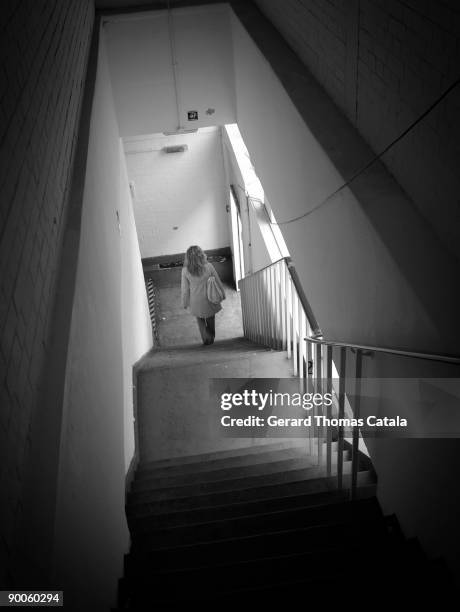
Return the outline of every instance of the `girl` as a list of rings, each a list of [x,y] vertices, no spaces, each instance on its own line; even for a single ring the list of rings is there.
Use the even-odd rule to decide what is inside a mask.
[[[215,314],[222,309],[222,305],[211,303],[207,297],[207,281],[210,276],[214,276],[217,284],[221,290],[225,300],[225,291],[218,275],[213,266],[208,262],[205,254],[199,246],[190,246],[186,253],[182,270],[181,283],[181,289],[183,308],[190,306],[190,312],[196,317],[201,337],[204,345],[208,345],[214,343],[215,333]]]

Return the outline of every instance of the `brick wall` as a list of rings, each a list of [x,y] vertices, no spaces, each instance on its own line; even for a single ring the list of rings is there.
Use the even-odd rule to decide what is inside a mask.
[[[0,405],[0,569],[11,550],[14,526],[21,516],[21,487],[30,440],[29,434],[47,343],[54,290],[55,277],[68,197],[74,147],[76,141],[79,112],[94,11],[92,0],[18,0],[2,3],[0,70]],[[0,584],[6,580],[5,574],[0,573]]]
[[[287,0],[256,0],[257,5],[276,27],[337,104],[347,115],[375,151],[380,151],[436,99],[460,74],[460,7],[455,0]],[[446,248],[460,257],[460,143],[460,86],[406,138],[384,157],[384,162],[435,230]]]
[[[282,2],[275,0],[256,0],[256,4],[277,28],[297,54],[309,68],[318,81],[322,83],[325,88],[339,106],[344,106],[345,96],[346,56],[347,40],[346,19],[347,9],[346,2],[330,2],[326,0],[286,0]]]

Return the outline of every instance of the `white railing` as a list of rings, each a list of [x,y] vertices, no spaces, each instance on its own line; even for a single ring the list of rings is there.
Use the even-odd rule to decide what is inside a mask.
[[[258,343],[276,350],[287,350],[289,359],[292,359],[294,375],[304,379],[308,370],[308,363],[312,364],[312,360],[307,358],[304,339],[306,336],[319,337],[321,333],[299,281],[297,274],[290,258],[286,257],[242,279],[239,284],[241,299],[244,334],[248,338]]]
[[[250,340],[276,350],[285,350],[292,365],[292,374],[299,379],[301,392],[333,393],[333,373],[332,352],[325,365],[323,361],[321,344],[315,347],[305,341],[306,337],[321,338],[321,331],[311,309],[291,260],[288,256],[242,279],[239,284],[241,295],[241,299],[244,335]],[[327,475],[331,476],[333,472],[332,433],[331,428],[309,427],[306,433],[309,452],[317,454],[319,466],[325,464]],[[325,416],[329,418],[339,413],[341,406],[345,407],[345,394],[339,391],[338,399],[334,394],[335,405],[326,409]],[[343,458],[343,431],[338,441],[337,468],[339,486],[342,487]],[[314,407],[314,416],[323,415],[323,407]]]
[[[460,365],[460,357],[453,355],[438,355],[384,347],[377,347],[327,341],[322,338],[321,331],[308,302],[290,258],[284,258],[240,280],[241,299],[244,334],[248,339],[276,350],[285,350],[292,363],[294,376],[299,378],[303,392],[332,393],[335,402],[326,408],[324,415],[328,418],[360,417],[362,357],[380,352],[420,360],[427,360]],[[362,456],[360,452],[360,430],[358,426],[353,427],[350,438],[346,440],[343,426],[336,429],[337,455],[335,470],[333,463],[333,429],[320,427],[309,428],[308,437],[309,451],[317,453],[318,465],[325,465],[327,476],[337,475],[337,488],[344,489],[344,451],[347,444],[351,451],[351,476],[349,480],[350,495],[353,499],[357,493],[359,461]],[[354,390],[345,391],[346,378],[354,380]],[[316,415],[324,414],[321,406],[314,409]],[[336,366],[333,360],[333,348],[335,352]],[[352,397],[353,406],[348,400]]]

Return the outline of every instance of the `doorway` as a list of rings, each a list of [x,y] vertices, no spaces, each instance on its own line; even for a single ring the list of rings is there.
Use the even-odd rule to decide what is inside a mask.
[[[229,191],[230,211],[231,235],[232,243],[234,276],[236,289],[239,290],[239,281],[245,276],[244,255],[243,244],[242,225],[241,212],[239,200],[235,187],[232,184]]]

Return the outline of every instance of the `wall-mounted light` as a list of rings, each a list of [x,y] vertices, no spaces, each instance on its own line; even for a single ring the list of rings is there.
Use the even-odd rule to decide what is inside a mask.
[[[192,129],[179,128],[176,130],[163,132],[163,135],[167,136],[194,133],[198,132],[198,128]]]
[[[184,152],[188,150],[188,147],[185,143],[184,145],[180,145],[166,146],[161,149],[165,153],[180,153]]]

